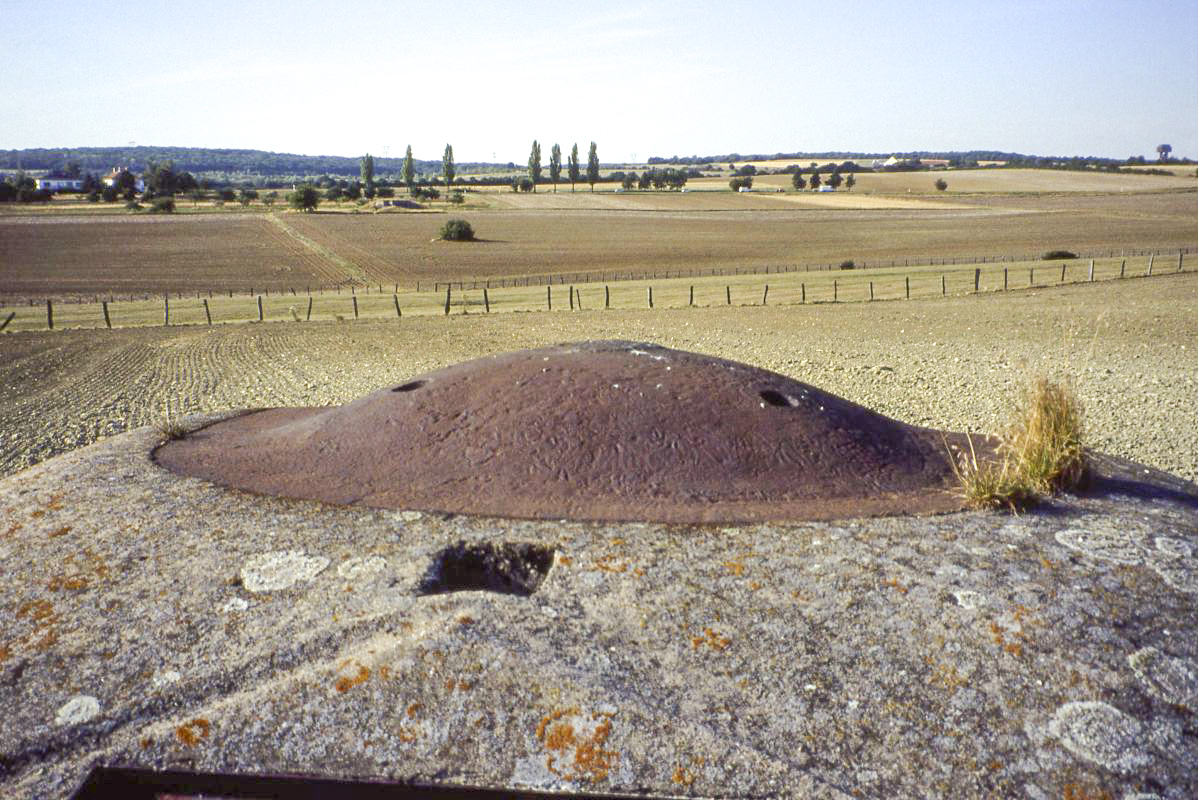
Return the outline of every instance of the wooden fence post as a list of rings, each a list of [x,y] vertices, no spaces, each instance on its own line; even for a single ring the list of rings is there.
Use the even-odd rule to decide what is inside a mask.
[[[358,299],[355,292],[352,298],[353,309],[354,313],[355,319],[359,319],[359,314]]]
[[[730,285],[726,285],[726,297],[727,305],[731,305],[730,289]]]
[[[485,313],[489,313],[490,309],[488,289],[485,286],[483,290],[484,297]],[[396,295],[396,307],[398,312],[398,300]]]
[[[169,326],[169,299],[168,295],[164,294],[164,326]]]
[[[1064,284],[1066,277],[1066,272],[1067,264],[1062,262],[1061,270],[1061,274],[1059,282]]]
[[[1179,250],[1178,258],[1178,262],[1177,271],[1180,272],[1182,271],[1183,263],[1183,252]]]
[[[203,302],[206,318],[208,326],[212,326],[212,322],[209,304],[206,297]],[[107,308],[106,311],[106,321],[107,319]]]
[[[262,297],[260,294],[257,298],[258,316],[258,321],[262,322],[264,318]]]
[[[53,314],[52,301],[49,299],[46,300],[47,316],[47,322],[49,330],[53,330]]]
[[[610,295],[609,286],[605,284],[605,302],[604,306],[606,310],[610,308]]]
[[[546,288],[547,294],[547,310],[552,311],[552,302],[551,285],[547,284]]]
[[[872,301],[874,300],[874,285],[872,279],[869,283],[869,300]]]
[[[447,283],[446,286],[446,293],[444,305],[444,314],[448,316],[450,312],[451,298],[451,284]]]
[[[838,283],[837,279],[834,279],[833,284],[833,303],[837,302],[838,298]]]
[[[946,296],[946,279],[944,273],[941,277],[942,291],[942,296]]]
[[[109,311],[108,306],[108,301],[102,301],[102,307],[106,328],[111,329],[111,324]]]
[[[1003,272],[1003,290],[1007,292],[1008,286],[1008,268],[1004,267]]]
[[[651,310],[654,306],[653,299],[653,293],[652,286],[648,286],[648,306]]]
[[[1034,267],[1029,267],[1029,287],[1034,286]]]
[[[694,287],[692,284],[689,288],[689,301],[688,306],[694,306]]]
[[[1126,259],[1121,260],[1120,275],[1120,279],[1124,278],[1125,273]]]
[[[768,296],[769,286],[768,284],[765,284],[763,295],[762,305],[766,305]]]
[[[570,310],[574,311],[574,287],[571,285],[569,288],[569,304]]]
[[[805,282],[801,282],[801,303],[805,304]]]
[[[5,329],[15,316],[16,312],[10,312],[3,322],[0,325],[0,333]]]
[[[979,291],[980,277],[980,268],[975,268],[974,273],[974,291],[975,293]]]
[[[1155,253],[1151,253],[1147,270],[1147,276],[1151,276],[1152,274],[1153,265]]]
[[[1094,277],[1095,263],[1094,259],[1090,259],[1089,266],[1088,282],[1094,282]]]

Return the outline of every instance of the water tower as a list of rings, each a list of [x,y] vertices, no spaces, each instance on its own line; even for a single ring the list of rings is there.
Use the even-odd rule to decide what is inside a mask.
[[[1156,149],[1160,161],[1163,162],[1167,161],[1172,150],[1171,144],[1159,144]]]

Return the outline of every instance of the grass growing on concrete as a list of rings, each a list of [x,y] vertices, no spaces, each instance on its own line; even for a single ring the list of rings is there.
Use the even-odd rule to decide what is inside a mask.
[[[1087,465],[1083,445],[1083,408],[1071,384],[1039,377],[1029,385],[1008,429],[999,435],[998,462],[980,463],[970,440],[970,454],[961,453],[954,465],[963,493],[971,505],[982,508],[1006,508],[1017,510],[1033,504],[1043,495],[1079,488],[1087,478]]]

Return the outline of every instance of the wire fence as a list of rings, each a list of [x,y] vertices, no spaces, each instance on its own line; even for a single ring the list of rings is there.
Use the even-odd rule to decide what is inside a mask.
[[[897,260],[861,269],[779,270],[775,272],[699,271],[667,277],[659,273],[612,279],[559,283],[511,284],[437,283],[420,290],[404,289],[398,284],[325,291],[309,289],[242,294],[235,292],[115,295],[87,302],[63,303],[47,299],[40,303],[0,306],[0,332],[44,330],[280,322],[375,320],[435,315],[519,312],[578,312],[617,309],[661,309],[869,302],[955,296],[966,294],[1022,290],[1078,283],[1150,277],[1185,271],[1188,248],[1166,254],[1146,251],[1085,259],[965,262],[938,259],[917,265]]]

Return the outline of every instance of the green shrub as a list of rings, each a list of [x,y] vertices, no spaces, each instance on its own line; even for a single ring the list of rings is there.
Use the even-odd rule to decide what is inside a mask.
[[[472,227],[467,221],[460,219],[449,219],[442,227],[440,231],[440,237],[445,240],[450,241],[472,241],[475,237]]]
[[[1054,250],[1046,252],[1042,257],[1042,260],[1059,260],[1074,259],[1078,258],[1078,254],[1065,250]]]
[[[849,270],[854,269],[855,265],[854,261],[850,259],[842,261],[839,266],[843,270]]]

